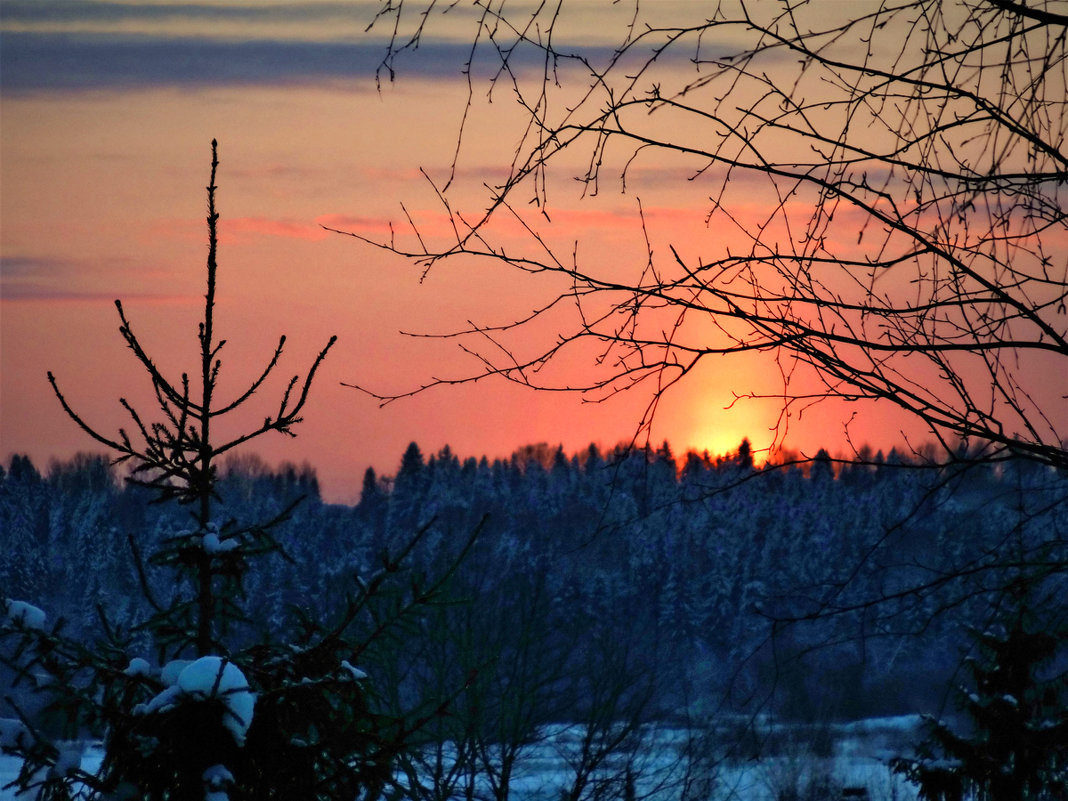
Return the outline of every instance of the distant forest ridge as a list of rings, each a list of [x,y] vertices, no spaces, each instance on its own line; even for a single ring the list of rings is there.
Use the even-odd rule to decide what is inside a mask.
[[[562,446],[545,442],[529,443],[519,446],[507,457],[458,456],[447,443],[436,453],[425,455],[417,442],[411,442],[402,456],[397,472],[420,461],[432,471],[438,463],[450,463],[468,470],[506,467],[523,471],[532,466],[546,470],[563,466],[583,472],[591,462],[601,469],[634,459],[662,465],[674,464],[679,478],[696,470],[713,471],[746,467],[763,471],[798,470],[807,477],[815,465],[818,470],[829,468],[835,477],[843,470],[876,470],[882,466],[912,467],[938,464],[937,449],[933,443],[926,443],[907,452],[891,447],[887,452],[864,445],[852,454],[831,453],[821,447],[813,456],[789,449],[779,449],[763,460],[761,452],[755,452],[746,436],[734,450],[719,454],[692,448],[678,455],[666,439],[657,448],[621,442],[607,449],[596,443],[568,454]],[[0,465],[0,480],[5,473],[25,471],[62,483],[71,475],[94,476],[93,481],[109,480],[121,484],[127,473],[121,466],[110,465],[105,455],[92,452],[80,452],[67,459],[51,458],[45,466],[36,465],[28,455],[11,453],[7,466]],[[270,478],[283,484],[298,485],[310,496],[320,497],[316,466],[306,460],[298,464],[287,460],[272,465],[255,451],[225,456],[222,468],[223,477]],[[371,483],[388,492],[397,475],[377,471],[370,467],[365,470],[363,485],[365,492]],[[968,449],[962,449],[962,461],[967,461]]]
[[[1053,544],[1068,541],[1068,475],[1021,459],[993,465],[965,461],[938,469],[900,469],[907,460],[895,453],[863,463],[835,462],[825,454],[803,466],[755,467],[744,444],[732,455],[711,459],[692,453],[677,461],[669,450],[588,449],[574,455],[540,444],[518,449],[509,459],[460,459],[447,448],[426,457],[413,442],[394,476],[382,478],[368,469],[357,505],[323,504],[311,466],[271,467],[251,456],[231,461],[218,483],[220,521],[285,520],[273,531],[286,556],[262,558],[248,575],[249,631],[289,637],[294,611],[329,622],[357,576],[373,575],[386,565],[399,582],[422,582],[454,558],[476,529],[480,534],[448,586],[455,603],[433,609],[392,652],[366,656],[364,669],[397,685],[389,693],[415,692],[403,684],[433,668],[420,661],[473,630],[499,639],[502,652],[534,655],[512,636],[538,643],[538,654],[557,654],[553,670],[574,669],[598,643],[613,642],[634,675],[655,678],[650,714],[667,715],[682,706],[725,697],[739,703],[772,685],[776,710],[797,718],[840,717],[935,710],[971,631],[988,623],[1000,602],[991,588],[1010,585],[1022,562],[1006,552],[1041,555]],[[85,638],[95,637],[101,610],[116,626],[135,627],[145,614],[142,580],[130,555],[134,545],[144,553],[191,525],[188,508],[151,502],[151,492],[120,481],[105,457],[84,455],[52,465],[43,476],[26,456],[15,456],[0,476],[0,583],[5,596],[32,602]],[[150,566],[144,579],[157,598],[174,591],[172,575]],[[1036,585],[1048,598],[1068,597],[1067,575],[1056,571]],[[462,667],[471,655],[458,651],[449,658]]]

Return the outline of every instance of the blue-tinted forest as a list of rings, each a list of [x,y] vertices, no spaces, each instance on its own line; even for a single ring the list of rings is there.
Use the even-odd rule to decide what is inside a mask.
[[[448,449],[425,455],[413,442],[393,476],[366,475],[358,504],[325,504],[311,466],[270,468],[253,456],[232,460],[218,484],[220,519],[270,520],[301,499],[274,531],[283,551],[252,562],[246,582],[247,637],[290,642],[303,616],[329,627],[356,582],[386,570],[399,596],[441,577],[477,530],[477,536],[438,600],[407,615],[360,658],[383,705],[404,708],[417,699],[446,699],[453,710],[477,711],[484,725],[529,727],[579,717],[610,701],[616,713],[666,720],[685,713],[760,708],[799,720],[840,719],[937,709],[975,629],[996,618],[1013,581],[1034,589],[1023,601],[1060,620],[1051,599],[1068,597],[1063,572],[1042,579],[1041,564],[1062,558],[1068,525],[1068,476],[1023,461],[927,470],[895,454],[865,454],[865,464],[839,464],[822,455],[808,465],[754,467],[746,442],[730,457],[675,456],[668,450],[589,449],[574,455],[543,445],[523,447],[506,460],[460,459]],[[130,628],[146,617],[145,591],[164,601],[175,593],[173,573],[137,561],[161,541],[193,525],[185,509],[173,504],[152,504],[146,490],[124,483],[103,457],[84,456],[42,469],[17,455],[0,474],[0,584],[6,597],[26,600],[67,621],[66,632],[91,642],[105,625]],[[379,623],[372,614],[358,623],[371,632]]]

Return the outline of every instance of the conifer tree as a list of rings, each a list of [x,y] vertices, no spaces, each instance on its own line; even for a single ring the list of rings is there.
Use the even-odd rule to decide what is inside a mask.
[[[41,714],[31,714],[11,701],[17,716],[0,724],[0,748],[23,758],[17,789],[40,798],[203,799],[352,799],[362,791],[373,797],[391,778],[393,760],[417,724],[373,713],[368,676],[356,666],[377,634],[434,595],[442,584],[431,581],[399,591],[371,615],[369,605],[382,598],[399,564],[387,555],[382,571],[352,587],[335,620],[324,623],[303,614],[290,643],[263,641],[247,645],[249,632],[234,636],[246,619],[243,579],[252,560],[279,549],[270,529],[288,513],[256,524],[221,517],[218,458],[271,431],[293,436],[316,373],[336,339],[332,336],[303,377],[290,378],[274,411],[236,436],[219,439],[219,420],[245,408],[278,367],[286,339],[282,336],[259,376],[233,398],[219,398],[220,353],[226,343],[215,332],[218,215],[215,204],[218,148],[213,140],[208,200],[207,290],[198,336],[200,358],[195,379],[185,372],[174,382],[147,352],[118,300],[121,336],[150,378],[159,416],[155,422],[121,398],[133,428],[106,436],[76,413],[49,372],[49,380],[61,405],[77,426],[129,467],[128,481],[152,491],[158,501],[179,503],[190,511],[191,527],[165,538],[142,560],[142,544],[131,537],[130,546],[151,615],[132,631],[114,626],[101,608],[98,642],[87,643],[65,636],[62,619],[48,628],[44,611],[28,602],[8,599],[0,611],[0,661],[46,697]],[[62,744],[88,735],[103,740],[105,753],[99,771],[82,770],[79,747]],[[160,568],[173,572],[173,596],[166,600],[155,595],[147,573]],[[147,632],[154,652],[138,650]],[[360,638],[353,633],[361,622],[368,628]]]
[[[958,700],[971,725],[968,732],[957,731],[944,721],[928,719],[928,737],[915,759],[895,759],[894,768],[919,784],[921,800],[930,801],[1052,801],[1068,797],[1068,682],[1064,673],[1064,634],[1038,628],[1025,612],[1019,612],[1006,627],[996,625],[974,635],[979,655],[966,661],[972,687],[958,689]]]

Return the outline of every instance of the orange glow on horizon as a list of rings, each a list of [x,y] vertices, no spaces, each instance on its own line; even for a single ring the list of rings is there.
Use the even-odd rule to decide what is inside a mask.
[[[728,456],[737,452],[740,444],[745,439],[751,439],[745,434],[735,430],[725,429],[721,430],[699,431],[693,438],[692,443],[686,450],[692,450],[700,454],[706,453],[713,459]]]
[[[772,446],[773,432],[769,430],[769,422],[762,416],[767,410],[760,403],[741,401],[728,408],[697,411],[681,419],[679,425],[679,442],[672,444],[676,451],[676,456],[681,458],[688,450],[701,454],[706,453],[714,459],[735,454],[744,439],[749,441],[755,462],[759,464],[766,461],[768,449]]]

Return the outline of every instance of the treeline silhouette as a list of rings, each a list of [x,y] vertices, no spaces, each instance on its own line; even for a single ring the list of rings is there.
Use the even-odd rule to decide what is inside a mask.
[[[260,560],[247,579],[249,630],[285,642],[293,611],[321,621],[342,605],[353,578],[387,568],[417,583],[454,558],[482,520],[484,529],[449,586],[449,602],[435,605],[375,653],[359,655],[384,703],[398,705],[433,686],[497,722],[512,714],[529,727],[582,715],[611,679],[617,699],[639,700],[642,718],[761,704],[795,718],[844,718],[914,711],[937,704],[970,627],[984,616],[983,574],[969,583],[962,562],[1011,533],[1023,544],[1064,523],[1065,475],[1024,461],[923,470],[894,452],[838,464],[823,452],[807,465],[754,465],[748,442],[720,459],[690,452],[678,460],[666,444],[659,449],[589,448],[575,455],[542,444],[520,448],[509,459],[461,459],[447,447],[427,457],[412,442],[394,476],[380,477],[368,468],[357,505],[324,504],[312,466],[271,468],[253,455],[231,459],[218,486],[223,516],[266,520],[304,497],[276,531],[285,553]],[[152,504],[144,488],[125,484],[102,456],[81,455],[41,472],[26,456],[14,456],[0,475],[0,584],[6,597],[27,600],[66,620],[68,632],[91,641],[105,616],[110,625],[131,626],[144,617],[142,582],[159,581],[130,555],[191,526],[182,507]],[[415,550],[394,563],[392,556],[424,528]],[[504,708],[504,699],[520,696],[529,709]],[[150,585],[156,598],[168,598],[174,587]],[[956,571],[958,582],[927,581]],[[929,588],[896,596],[897,587]]]

